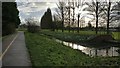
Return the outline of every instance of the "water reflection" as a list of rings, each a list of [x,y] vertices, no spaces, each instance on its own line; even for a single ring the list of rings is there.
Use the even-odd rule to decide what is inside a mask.
[[[64,45],[71,47],[71,48],[80,50],[84,53],[90,56],[119,56],[119,53],[116,51],[120,48],[116,47],[111,47],[97,48],[93,48],[87,47],[80,45],[68,42],[63,41],[56,39],[56,41],[63,44]]]

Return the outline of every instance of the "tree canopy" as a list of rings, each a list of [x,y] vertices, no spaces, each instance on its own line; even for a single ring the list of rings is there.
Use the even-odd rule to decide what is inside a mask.
[[[52,20],[52,16],[51,9],[49,7],[46,12],[44,14],[41,19],[41,28],[44,29],[53,29],[54,28],[54,24]]]
[[[18,17],[19,11],[17,10],[17,6],[15,2],[2,2],[2,35],[7,35],[12,33],[16,30],[14,29],[17,28],[20,23],[19,15]]]

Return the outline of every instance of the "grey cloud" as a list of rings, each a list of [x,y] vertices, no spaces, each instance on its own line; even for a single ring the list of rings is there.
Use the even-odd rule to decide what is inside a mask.
[[[23,21],[27,18],[31,18],[32,17],[36,18],[40,21],[41,18],[44,13],[47,9],[48,7],[51,8],[52,14],[54,13],[56,7],[56,3],[51,2],[53,3],[41,2],[28,2],[30,3],[24,2],[17,2],[17,6],[20,13],[19,14],[21,21]]]

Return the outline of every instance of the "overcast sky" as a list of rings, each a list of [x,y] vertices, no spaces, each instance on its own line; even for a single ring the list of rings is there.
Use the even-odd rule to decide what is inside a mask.
[[[24,23],[25,19],[30,18],[34,18],[38,21],[40,22],[41,18],[42,15],[43,17],[44,12],[48,9],[46,8],[50,8],[52,12],[53,15],[55,12],[55,8],[57,8],[57,6],[55,2],[28,2],[30,3],[24,2],[17,2],[17,7],[19,11],[19,16],[22,23]]]
[[[17,7],[19,11],[19,17],[20,17],[21,23],[25,23],[25,19],[28,19],[28,18],[35,18],[37,21],[39,21],[38,25],[40,23],[41,18],[46,10],[47,10],[47,8],[50,8],[52,12],[52,15],[56,12],[55,10],[57,8],[57,2],[27,2],[27,1],[25,2],[22,1],[22,2],[17,2]],[[79,9],[75,9],[75,13],[78,13],[78,11]],[[84,16],[87,16],[83,14]],[[19,0],[16,0],[19,1]],[[74,16],[77,17],[77,16]],[[82,15],[82,14],[81,15]],[[81,16],[82,17],[82,16]],[[77,19],[77,18],[76,18]]]

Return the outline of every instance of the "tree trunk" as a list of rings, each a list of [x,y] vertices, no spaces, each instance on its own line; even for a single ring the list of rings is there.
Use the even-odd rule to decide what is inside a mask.
[[[107,16],[108,20],[107,18],[107,34],[109,34],[109,22],[110,12],[111,2],[109,1],[108,9],[107,14],[108,12]]]
[[[98,34],[98,2],[96,2],[96,34]]]
[[[70,5],[69,7],[69,33],[70,31]]]
[[[75,10],[74,5],[73,7],[73,33],[74,31],[74,16],[75,12],[74,14]]]
[[[77,30],[79,34],[79,19],[80,15],[78,13],[78,30]]]
[[[62,32],[64,32],[64,15],[63,6],[62,9]]]

